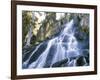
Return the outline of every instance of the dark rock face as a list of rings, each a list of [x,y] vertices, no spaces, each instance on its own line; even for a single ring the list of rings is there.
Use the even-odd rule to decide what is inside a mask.
[[[40,47],[36,50],[37,46],[35,48],[33,47],[32,50],[30,52],[25,53],[25,56],[23,57],[23,62],[24,62],[30,58],[29,62],[28,62],[28,65],[26,65],[28,67],[29,64],[31,64],[32,62],[36,61],[38,57],[42,54],[42,52],[46,49],[47,46],[47,43],[45,42],[43,44],[40,45]],[[36,51],[33,53],[34,50],[36,50]],[[31,56],[31,57],[30,57]],[[25,66],[24,67],[25,67]]]
[[[76,65],[79,66],[84,66],[86,63],[86,61],[84,57],[82,56],[80,56],[76,61]]]
[[[68,61],[68,59],[64,59],[64,60],[59,61],[53,64],[51,67],[62,67],[66,65]]]
[[[50,65],[52,61],[53,57],[55,54],[54,54],[56,50],[55,51],[56,47],[54,44],[50,49],[49,54],[48,53],[47,59],[45,63],[44,68],[46,68],[50,67]]]

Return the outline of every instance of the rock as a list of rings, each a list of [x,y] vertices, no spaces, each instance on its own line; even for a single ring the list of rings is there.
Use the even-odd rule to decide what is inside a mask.
[[[76,66],[76,59],[72,59],[69,63],[68,61],[68,67],[71,67]]]
[[[66,59],[59,61],[53,64],[51,67],[61,67],[67,63],[68,59],[66,57]]]
[[[46,49],[47,46],[47,42],[45,42],[42,44],[40,46],[38,45],[35,49],[33,48],[34,49],[33,52],[29,52],[29,55],[28,54],[23,57],[23,62],[25,62],[25,60],[28,60],[29,59],[28,63],[26,65],[28,65],[31,64],[33,62],[38,59],[39,56],[41,55],[44,50]],[[30,53],[32,53],[30,54]],[[38,46],[39,46],[39,47]],[[36,50],[36,51],[35,50]],[[35,51],[35,52],[34,52]],[[24,66],[25,66],[25,65]]]
[[[45,68],[51,67],[50,66],[52,62],[52,60],[56,52],[56,46],[54,45],[53,44],[49,51],[49,55],[48,53],[46,61],[44,67]]]
[[[84,66],[86,63],[86,59],[82,56],[80,56],[80,57],[76,59],[76,66]]]

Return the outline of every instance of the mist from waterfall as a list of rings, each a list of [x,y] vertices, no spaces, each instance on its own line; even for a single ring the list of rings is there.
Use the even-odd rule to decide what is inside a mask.
[[[68,23],[64,24],[65,27],[63,27],[65,28],[61,30],[60,34],[47,41],[45,41],[41,43],[37,46],[36,47],[31,53],[26,60],[24,60],[22,65],[23,65],[24,68],[41,68],[56,67],[63,66],[67,67],[72,66],[77,66],[76,64],[77,56],[78,58],[81,54],[82,55],[80,51],[79,44],[75,36],[74,20],[73,19]],[[85,62],[84,65],[87,65],[85,58],[83,58],[84,62]]]

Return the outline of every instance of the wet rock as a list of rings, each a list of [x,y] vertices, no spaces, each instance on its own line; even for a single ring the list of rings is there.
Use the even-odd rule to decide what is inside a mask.
[[[67,64],[68,59],[66,57],[66,59],[59,61],[53,64],[51,67],[61,67],[66,64]]]
[[[86,60],[83,56],[80,56],[76,61],[76,65],[79,66],[84,66],[86,63],[87,65]]]
[[[69,63],[68,61],[68,67],[76,66],[76,59],[72,59]]]
[[[85,50],[84,49],[82,53],[86,60],[87,64],[89,64],[89,51],[90,50],[86,49]]]
[[[38,58],[46,48],[47,46],[47,42],[44,42],[42,45],[40,45],[40,47],[38,48],[37,47],[34,49],[35,52],[33,53],[32,51],[31,54],[28,55],[28,54],[24,56],[24,58],[23,58],[23,64],[25,67],[24,62],[25,62],[25,60],[28,60],[29,59],[29,62],[26,65],[28,65],[30,64],[39,58]],[[36,50],[36,51],[35,50]]]
[[[52,62],[52,60],[55,54],[53,53],[56,53],[56,46],[54,45],[50,48],[49,53],[47,56],[46,62],[45,63],[44,68],[46,68],[50,67],[50,66]]]

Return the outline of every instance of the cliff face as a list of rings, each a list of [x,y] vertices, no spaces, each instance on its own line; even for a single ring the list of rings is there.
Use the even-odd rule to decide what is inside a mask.
[[[22,60],[23,64],[23,68],[39,68],[60,67],[77,66],[88,66],[89,64],[89,27],[89,14],[73,13],[64,13],[46,12],[37,12],[27,11],[23,11],[22,15],[23,31],[23,37],[22,39],[23,47],[22,53],[23,51],[23,58]]]
[[[70,21],[71,19],[75,19],[75,20],[77,24],[76,26],[77,26],[78,33],[85,32],[87,34],[89,34],[89,16],[88,14],[84,14],[78,13],[80,14],[76,13],[78,14],[74,13],[62,13],[46,12],[37,12],[27,11],[23,11],[22,15],[23,29],[23,47],[28,44],[26,44],[26,43],[30,44],[27,46],[31,46],[37,44],[38,44],[42,41],[52,37],[54,35],[55,35],[60,32],[63,27],[63,25]],[[82,39],[83,36],[80,35],[78,39]]]
[[[64,13],[46,12],[37,12],[27,11],[23,11],[22,15],[22,19],[23,25],[22,24],[23,30],[23,40],[22,38],[23,46],[23,61],[22,59],[23,64],[23,68],[35,68],[52,67],[59,67],[76,66],[85,66],[89,65],[89,26],[89,14],[75,13]]]

